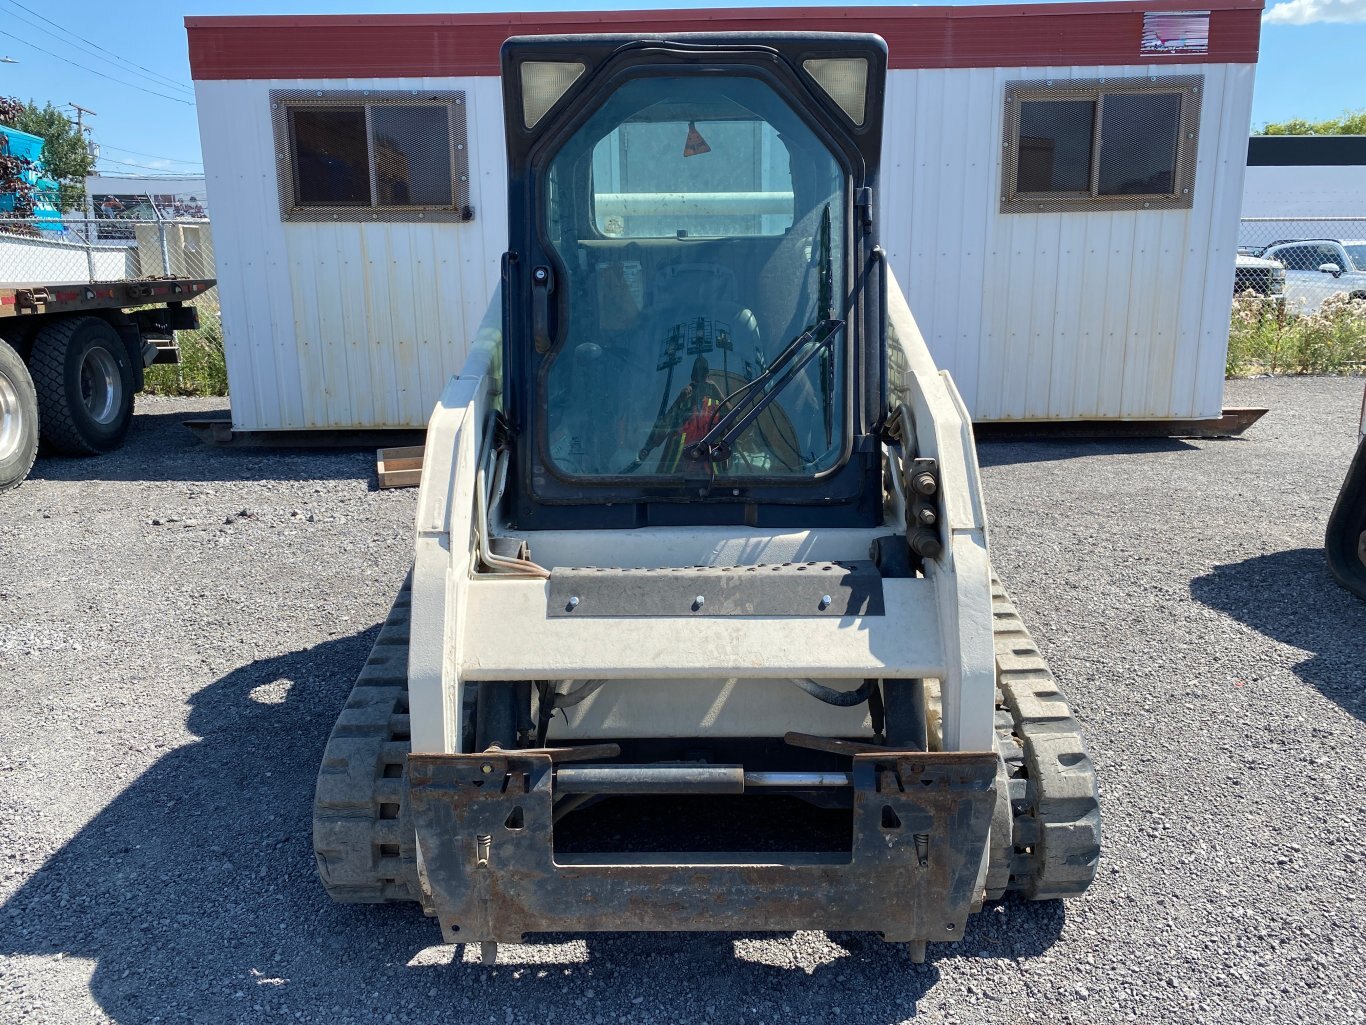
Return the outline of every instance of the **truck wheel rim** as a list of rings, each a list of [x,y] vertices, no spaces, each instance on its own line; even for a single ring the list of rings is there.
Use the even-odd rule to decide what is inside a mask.
[[[13,382],[4,372],[0,372],[0,459],[8,459],[20,448],[23,432],[22,417],[18,391]]]
[[[102,425],[112,424],[118,417],[122,402],[122,382],[118,367],[113,355],[103,348],[92,348],[83,359],[80,372],[80,385],[82,398],[85,408],[93,420]]]

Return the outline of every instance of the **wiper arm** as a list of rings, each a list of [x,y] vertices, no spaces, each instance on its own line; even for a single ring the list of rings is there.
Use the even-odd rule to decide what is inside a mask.
[[[814,357],[830,345],[837,331],[845,325],[843,320],[827,318],[808,328],[790,342],[765,370],[743,389],[743,394],[733,406],[717,419],[705,434],[684,452],[689,459],[722,462],[730,457],[735,442],[773,400],[802,370]]]

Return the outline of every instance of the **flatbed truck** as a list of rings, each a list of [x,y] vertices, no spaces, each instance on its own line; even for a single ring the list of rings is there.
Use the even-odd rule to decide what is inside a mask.
[[[198,313],[190,302],[215,286],[214,278],[159,278],[103,282],[0,284],[0,492],[18,486],[28,475],[41,444],[56,454],[95,455],[120,447],[132,419],[134,395],[144,387],[144,369],[153,364],[179,362],[176,331],[198,328]]]

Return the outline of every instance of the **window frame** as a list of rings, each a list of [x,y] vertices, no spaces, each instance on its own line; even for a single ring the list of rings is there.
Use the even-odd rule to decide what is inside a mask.
[[[1071,80],[1018,80],[1005,83],[1001,173],[1000,213],[1021,213],[1191,209],[1193,203],[1204,75],[1184,76],[1132,76]],[[1101,157],[1104,98],[1109,95],[1173,94],[1181,94],[1172,193],[1104,195],[1098,193]],[[1095,105],[1090,158],[1088,194],[1032,193],[1020,192],[1017,187],[1020,146],[1021,103],[1068,100],[1092,101]]]
[[[475,219],[469,192],[467,109],[464,90],[271,90],[269,99],[281,220],[287,222],[466,222]],[[451,205],[378,205],[371,108],[434,106],[447,108],[449,127],[449,161],[451,172]],[[364,108],[370,183],[370,204],[336,205],[299,204],[296,186],[293,112],[299,109]]]

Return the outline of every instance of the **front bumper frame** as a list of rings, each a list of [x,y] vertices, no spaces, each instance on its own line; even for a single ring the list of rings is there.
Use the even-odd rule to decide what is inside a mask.
[[[817,854],[778,852],[715,854],[555,856],[553,848],[554,764],[550,753],[495,751],[478,754],[412,754],[408,758],[407,799],[416,832],[423,905],[439,922],[446,942],[519,942],[526,933],[673,930],[767,931],[826,930],[879,932],[890,942],[951,941],[961,937],[968,916],[981,900],[983,864],[996,796],[997,757],[994,752],[935,753],[892,751],[853,755],[853,840],[849,853]]]

